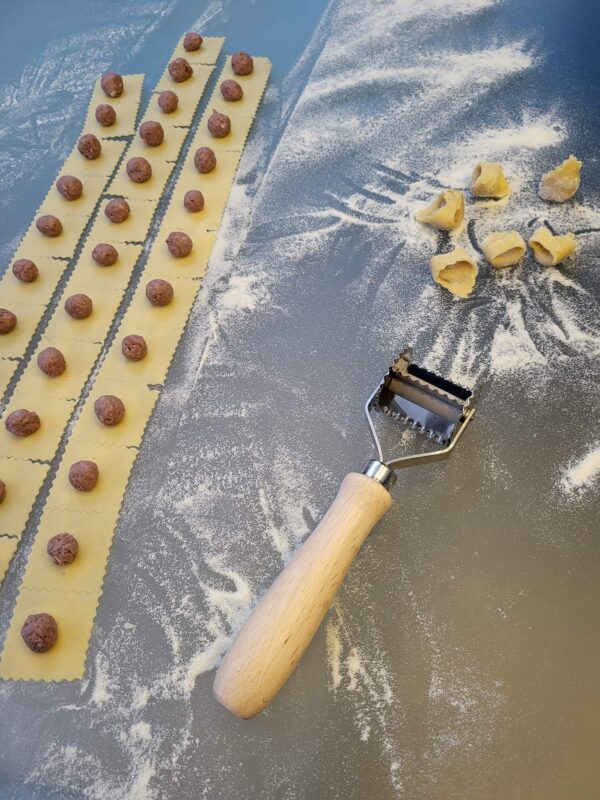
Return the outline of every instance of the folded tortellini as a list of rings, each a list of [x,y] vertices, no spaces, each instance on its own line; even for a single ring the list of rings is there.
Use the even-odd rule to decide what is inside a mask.
[[[430,206],[416,212],[415,217],[418,221],[443,230],[450,230],[457,227],[463,220],[464,216],[464,196],[462,191],[454,190],[445,190],[438,195]]]
[[[563,235],[553,235],[549,229],[545,227],[539,227],[533,234],[529,240],[529,245],[532,249],[536,260],[545,267],[554,266],[563,262],[574,250],[576,246],[575,234],[569,232]]]
[[[458,297],[465,298],[469,296],[475,287],[478,269],[476,263],[463,247],[457,247],[451,252],[433,256],[430,262],[431,271],[434,281]]]
[[[526,246],[524,241],[520,234],[514,230],[504,232],[492,232],[482,241],[482,248],[488,262],[493,266],[497,268],[504,268],[516,265],[521,259],[526,251]]]
[[[573,154],[554,169],[544,174],[541,179],[539,186],[539,194],[542,199],[555,202],[563,202],[572,197],[578,189],[580,184],[580,172],[582,164]]]
[[[509,194],[511,190],[510,186],[504,175],[503,168],[501,164],[497,162],[480,162],[475,166],[471,179],[471,193],[478,197],[501,198]]]

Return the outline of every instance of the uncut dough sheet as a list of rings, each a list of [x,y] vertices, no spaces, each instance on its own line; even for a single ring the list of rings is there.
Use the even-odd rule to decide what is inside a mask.
[[[36,497],[49,471],[49,465],[29,462],[11,458],[0,458],[0,477],[6,485],[6,496],[4,501],[0,506],[0,536],[11,536],[18,540],[21,536],[33,506]]]
[[[136,183],[129,178],[126,171],[126,164],[129,159],[129,151],[125,161],[120,167],[107,190],[107,194],[125,197],[129,201],[133,199],[142,200],[158,200],[162,195],[168,180],[175,166],[174,162],[161,161],[149,154],[144,156],[151,166],[152,174],[149,180],[142,183]]]
[[[193,66],[198,64],[211,65],[215,65],[226,38],[224,37],[203,37],[203,41],[201,46],[198,50],[190,52],[185,50],[183,46],[184,36],[182,36],[171,56],[169,62],[177,58],[184,58]]]
[[[101,88],[101,77],[96,80],[82,132],[94,134],[97,138],[102,138],[131,135],[134,131],[138,112],[144,75],[140,74],[123,75],[124,91],[120,97],[114,98],[108,97]],[[107,104],[113,107],[116,113],[116,121],[114,125],[107,127],[101,125],[96,121],[95,114],[96,107],[101,104]]]
[[[110,199],[103,200],[101,208],[90,233],[96,240],[113,244],[118,247],[118,242],[134,242],[143,243],[146,239],[152,218],[156,210],[156,203],[151,200],[127,199],[131,212],[128,218],[120,223],[114,223],[105,216],[105,208]]]
[[[60,279],[68,265],[66,261],[45,256],[36,258],[35,263],[38,268],[38,276],[35,281],[28,283],[18,280],[12,272],[12,263],[23,257],[17,253],[12,259],[0,281],[0,296],[2,306],[12,309],[13,305],[21,305],[32,304],[36,306],[46,306],[50,301]],[[9,341],[11,334],[7,334],[0,338],[0,357],[4,351],[3,345],[4,340]]]
[[[75,400],[65,398],[47,397],[27,394],[21,391],[20,382],[0,418],[0,458],[50,461],[54,456],[66,425],[74,409]],[[36,412],[40,419],[40,426],[37,431],[27,436],[17,436],[9,432],[5,426],[5,422],[10,413],[20,409],[25,409]]]
[[[140,156],[145,158],[153,164],[153,159],[163,161],[177,161],[184,141],[188,133],[188,129],[181,127],[177,127],[166,120],[160,120],[150,114],[146,114],[139,127],[146,121],[157,121],[162,125],[164,132],[164,140],[159,146],[149,146],[140,138],[139,134],[135,137],[127,152],[127,160],[133,157]]]

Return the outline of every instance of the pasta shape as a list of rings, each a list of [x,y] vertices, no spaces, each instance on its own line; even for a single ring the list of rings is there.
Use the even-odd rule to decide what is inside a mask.
[[[457,227],[463,220],[464,216],[464,197],[462,191],[452,190],[445,190],[438,195],[430,206],[416,212],[415,217],[418,221],[443,230],[450,230]]]
[[[511,192],[511,188],[504,174],[502,165],[497,162],[480,162],[475,166],[471,179],[471,193],[476,197],[502,198]]]
[[[544,266],[550,267],[561,263],[575,250],[576,244],[575,234],[569,232],[563,235],[553,235],[549,229],[545,227],[539,227],[533,234],[529,241],[529,245],[533,251],[534,256],[537,261]]]
[[[504,268],[516,265],[521,259],[525,253],[526,247],[524,240],[517,231],[512,230],[507,232],[492,232],[486,237],[482,243],[482,248],[488,262],[493,266],[497,268]]]
[[[569,199],[575,194],[579,187],[580,183],[580,172],[582,164],[573,154],[554,169],[544,174],[541,179],[539,186],[539,196],[544,200],[556,202],[563,202]]]
[[[465,298],[471,294],[475,286],[478,270],[477,264],[462,247],[457,247],[451,252],[433,256],[430,261],[431,271],[434,281],[458,297]]]

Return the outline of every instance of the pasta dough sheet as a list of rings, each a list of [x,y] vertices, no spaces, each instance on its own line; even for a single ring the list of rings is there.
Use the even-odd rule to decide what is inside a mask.
[[[194,68],[196,64],[212,65],[216,64],[219,55],[225,41],[225,37],[203,37],[203,42],[198,51],[187,52],[183,46],[183,41],[184,37],[181,38],[170,58],[169,62],[177,58],[185,58]]]
[[[40,257],[46,256],[58,258],[70,259],[73,255],[79,240],[89,221],[89,216],[69,215],[60,219],[64,230],[58,237],[48,237],[43,235],[38,231],[34,221],[30,226],[19,246],[19,251],[25,253],[24,257],[29,258],[35,262]],[[36,219],[43,213],[53,213],[43,210],[36,215]]]
[[[254,69],[250,75],[242,76],[235,74],[231,66],[231,57],[227,56],[226,61],[211,97],[206,108],[211,112],[214,107],[222,113],[226,114],[231,118],[233,127],[233,120],[240,117],[253,117],[266,87],[271,69],[271,63],[269,59],[264,57],[253,57]],[[220,90],[220,84],[226,80],[234,80],[243,88],[243,96],[241,100],[233,102],[224,100]]]
[[[105,216],[104,209],[108,200],[103,201],[101,209],[90,233],[90,237],[102,242],[113,243],[116,247],[119,242],[136,242],[143,243],[146,239],[152,218],[156,210],[156,203],[147,200],[133,199],[127,200],[131,210],[130,216],[123,223],[113,223]]]
[[[67,266],[67,262],[49,257],[36,257],[35,262],[39,271],[37,279],[29,284],[17,279],[13,273],[10,265],[0,280],[0,304],[10,310],[14,304],[32,304],[40,306],[47,305],[50,301],[60,278]],[[26,256],[18,252],[14,257],[11,263]],[[2,348],[0,342],[0,353]]]
[[[68,399],[27,395],[21,391],[19,386],[11,398],[0,420],[0,458],[41,460],[50,461],[54,456],[64,430],[75,406],[75,401]],[[15,436],[6,430],[4,423],[8,415],[19,408],[37,412],[41,423],[39,429],[33,434],[23,437]]]
[[[72,175],[84,182],[86,177],[97,176],[108,178],[112,175],[127,146],[127,141],[105,140],[102,144],[101,153],[98,158],[91,160],[87,159],[80,154],[76,145],[60,171],[60,175]],[[132,127],[130,134],[134,132]]]
[[[191,223],[185,216],[180,226],[176,214],[168,214],[169,225],[161,227],[144,269],[144,276],[151,277],[159,277],[169,281],[173,278],[187,278],[196,279],[204,276],[216,237],[216,232],[206,231]],[[192,251],[188,256],[181,258],[175,258],[169,253],[166,243],[166,238],[171,231],[182,231],[188,234],[194,243]],[[182,214],[193,218],[200,215],[190,214],[183,209]],[[179,190],[179,194],[183,194],[183,190]]]
[[[123,298],[123,293],[115,290],[96,287],[90,288],[82,276],[74,273],[66,286],[64,295],[65,299],[72,294],[81,293],[88,294],[92,300],[93,306],[92,314],[85,319],[73,319],[65,312],[62,302],[56,309],[45,331],[45,337],[49,339],[69,340],[77,342],[103,342]]]
[[[12,302],[10,309],[17,317],[17,324],[11,332],[0,336],[0,358],[21,358],[25,352],[29,342],[39,323],[45,309],[45,305],[39,304],[38,305]]]
[[[11,537],[0,536],[0,585],[1,585],[18,544],[18,539]]]
[[[6,483],[6,497],[0,508],[0,535],[7,535],[15,537],[16,542],[20,538],[25,527],[38,493],[50,469],[49,465],[9,458],[0,458],[0,478]]]
[[[62,592],[22,588],[19,593],[5,641],[0,666],[0,678],[10,680],[32,680],[36,681],[75,680],[83,676],[86,655],[97,603],[95,594],[84,592]],[[23,642],[20,631],[23,624],[28,615],[42,612],[49,613],[56,619],[59,631],[59,637],[55,646],[45,654],[33,653]]]
[[[186,278],[176,277],[169,281],[173,287],[174,297],[170,304],[162,307],[152,305],[146,298],[145,289],[148,282],[148,276],[144,275],[134,294],[126,316],[137,333],[142,333],[156,325],[176,328],[181,331],[193,306],[199,286],[195,283]]]
[[[158,200],[161,196],[168,180],[175,166],[175,162],[168,162],[155,159],[151,156],[147,158],[152,168],[152,175],[149,180],[143,183],[136,183],[129,178],[126,171],[126,162],[122,164],[107,190],[107,194],[121,196],[128,199],[149,200]],[[129,151],[125,160],[129,161]]]
[[[36,216],[44,214],[51,214],[58,217],[62,221],[69,216],[90,217],[106,185],[106,176],[89,176],[82,180],[83,190],[81,197],[75,200],[66,200],[53,185],[41,205]],[[59,176],[69,174],[61,172]]]
[[[213,71],[214,66],[194,65],[194,75],[188,80],[182,83],[177,83],[172,80],[166,69],[157,85],[155,92],[172,91],[176,93],[179,99],[178,110],[170,114],[164,114],[158,105],[152,105],[146,116],[163,124],[180,125],[187,127],[191,125],[198,104]],[[157,116],[155,109],[159,110]]]
[[[107,97],[101,87],[101,78],[97,79],[91,98],[83,129],[83,133],[91,133],[101,138],[131,135],[134,131],[138,112],[144,78],[143,74],[123,75],[124,91],[120,97],[113,98]],[[101,104],[107,104],[112,106],[116,113],[116,121],[114,125],[109,127],[102,126],[95,120],[95,113],[96,107]]]
[[[112,533],[119,515],[114,511],[96,514],[47,508],[39,525],[29,558],[27,571],[21,588],[63,592],[79,592],[96,594],[100,591],[104,575],[104,570],[112,538]],[[75,559],[70,565],[63,567],[57,566],[47,554],[47,541],[60,532],[69,532],[78,540],[79,550]]]
[[[159,396],[158,390],[129,383],[105,380],[98,378],[94,383],[88,399],[82,409],[73,434],[73,440],[92,443],[99,442],[117,447],[139,447],[147,424]],[[122,422],[114,426],[106,426],[99,421],[94,411],[94,400],[104,395],[115,395],[121,399],[125,406],[125,414]]]
[[[10,382],[20,363],[19,359],[0,359],[0,396],[2,396],[6,390]]]
[[[92,257],[92,250],[102,241],[95,236],[88,239],[78,259],[74,274],[81,286],[85,285],[91,288],[99,288],[125,291],[136,263],[142,251],[142,244],[119,243],[115,246],[119,254],[118,260],[114,265],[107,267],[98,266]]]
[[[78,399],[94,364],[100,353],[102,346],[100,342],[92,342],[73,339],[57,339],[44,336],[21,376],[19,383],[19,390],[32,397],[42,397],[61,398],[74,400]],[[66,361],[66,369],[61,375],[54,377],[47,376],[37,365],[37,355],[47,347],[54,347],[61,351]]]
[[[244,149],[245,142],[253,121],[253,117],[240,117],[231,121],[231,131],[228,136],[221,138],[216,138],[208,131],[207,124],[208,118],[212,112],[212,108],[208,110],[208,114],[202,117],[195,136],[193,140],[190,152],[193,158],[193,154],[199,147],[209,147],[214,151],[218,162],[223,153],[230,151],[237,151],[239,154]],[[216,108],[223,113],[221,109]]]
[[[76,438],[79,426],[76,422],[74,435],[67,444],[60,464],[46,503],[46,508],[78,511],[91,516],[95,514],[112,511],[118,513],[132,467],[138,452],[136,448],[116,447],[106,444],[82,442]],[[80,460],[93,460],[99,467],[99,478],[96,486],[92,491],[84,492],[74,489],[68,481],[69,466]]]
[[[162,144],[154,147],[149,146],[137,135],[127,151],[127,159],[138,156],[145,158],[153,165],[154,159],[165,161],[177,161],[181,149],[184,141],[188,133],[186,129],[169,124],[162,120],[156,120],[156,115],[146,115],[145,120],[141,121],[151,120],[160,121],[164,130],[164,140]]]

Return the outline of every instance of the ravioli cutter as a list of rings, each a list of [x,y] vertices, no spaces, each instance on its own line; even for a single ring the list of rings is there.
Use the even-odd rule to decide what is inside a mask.
[[[319,525],[301,547],[254,609],[219,667],[213,688],[216,699],[238,717],[251,718],[265,708],[287,681],[310,643],[332,602],[357,552],[375,525],[393,504],[389,491],[396,482],[396,469],[433,462],[447,457],[454,449],[475,412],[471,402],[472,392],[412,363],[412,349],[405,349],[393,363],[383,380],[366,402],[365,410],[369,426],[377,448],[378,458],[370,460],[361,473],[353,472],[345,477],[334,501]],[[378,412],[423,434],[431,440],[424,452],[398,456],[385,460],[372,412]]]

